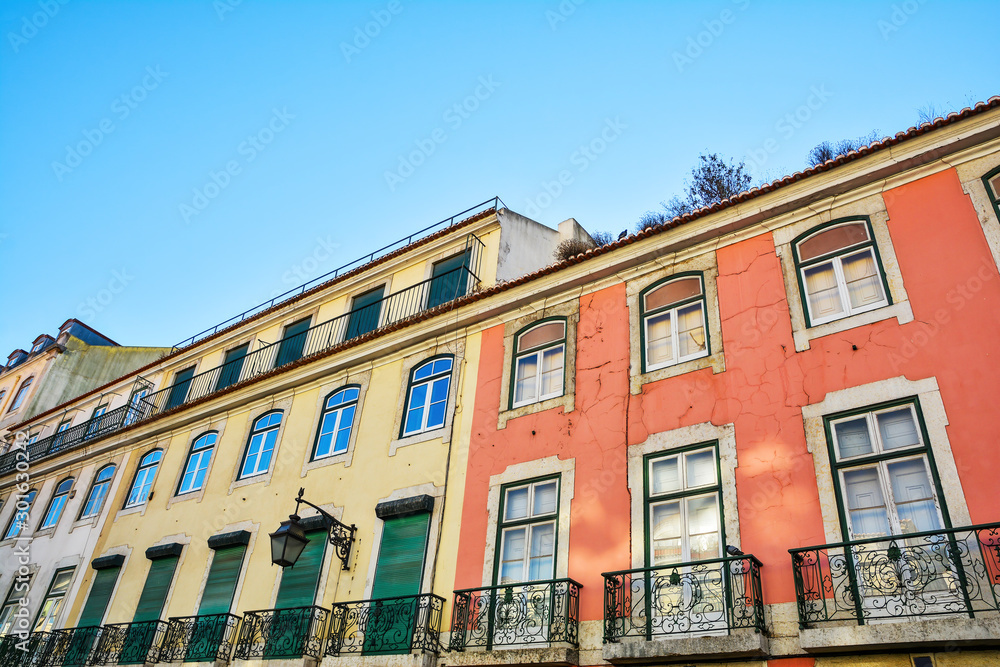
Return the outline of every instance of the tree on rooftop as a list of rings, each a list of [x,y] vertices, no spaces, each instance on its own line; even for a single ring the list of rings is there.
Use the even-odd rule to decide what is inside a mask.
[[[836,143],[825,141],[811,149],[807,157],[807,161],[810,167],[812,167],[822,164],[827,161],[869,145],[880,138],[876,129],[870,133],[854,140],[843,140]]]
[[[691,171],[691,179],[685,181],[684,197],[675,196],[662,205],[664,212],[650,211],[643,215],[637,225],[639,231],[648,227],[663,223],[675,217],[687,214],[698,209],[711,206],[746,190],[750,187],[752,179],[747,166],[744,161],[736,162],[731,159],[727,162],[724,158],[714,153],[699,155],[699,162]]]

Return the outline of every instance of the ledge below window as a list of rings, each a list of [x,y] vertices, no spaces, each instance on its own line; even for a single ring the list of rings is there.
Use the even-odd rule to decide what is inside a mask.
[[[863,625],[853,623],[802,629],[799,633],[800,646],[809,653],[839,652],[854,650],[895,650],[908,649],[925,650],[937,647],[949,648],[983,646],[1000,646],[1000,614],[993,613],[989,615],[977,615],[974,619],[964,615],[916,620],[886,621]]]
[[[439,667],[449,665],[475,667],[497,667],[509,665],[539,665],[545,667],[553,667],[574,666],[579,664],[579,652],[577,648],[565,646],[561,647],[537,648],[498,648],[491,650],[476,650],[472,649],[459,652],[455,651],[442,655],[439,661]]]
[[[735,629],[730,634],[695,637],[671,637],[647,641],[640,639],[624,639],[616,643],[608,643],[603,646],[602,653],[603,659],[616,665],[631,665],[658,664],[674,662],[690,662],[692,658],[709,655],[715,658],[765,658],[769,652],[768,640],[763,634],[750,629]]]
[[[796,353],[810,349],[810,342],[815,339],[893,318],[901,325],[909,323],[914,319],[911,307],[908,301],[903,301],[891,305],[829,322],[801,330],[793,328],[793,336]]]

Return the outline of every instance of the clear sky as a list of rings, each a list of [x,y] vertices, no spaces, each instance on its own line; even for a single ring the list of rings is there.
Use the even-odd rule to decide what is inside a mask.
[[[114,2],[86,0],[2,0],[0,18],[0,358],[76,316],[122,344],[167,346],[413,231],[498,194],[509,207],[551,226],[572,216],[588,229],[619,232],[678,192],[701,151],[747,159],[755,178],[769,180],[805,167],[808,150],[819,142],[903,130],[917,123],[919,108],[958,109],[1000,93],[994,2],[923,0],[817,3],[723,0],[689,3],[576,0],[521,2],[177,0]]]

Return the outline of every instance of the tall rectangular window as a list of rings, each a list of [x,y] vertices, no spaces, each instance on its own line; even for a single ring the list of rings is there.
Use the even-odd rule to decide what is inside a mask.
[[[429,286],[427,304],[428,309],[441,305],[465,295],[467,291],[470,271],[471,251],[467,251],[433,264],[432,277]]]
[[[238,382],[240,377],[247,353],[249,349],[249,342],[245,344],[227,351],[224,356],[223,364],[220,369],[216,386],[215,391],[221,390]]]
[[[275,368],[280,367],[298,360],[303,356],[308,334],[311,318],[305,318],[285,327],[278,349]]]
[[[353,298],[351,310],[349,315],[345,340],[349,340],[373,331],[378,328],[380,321],[384,291],[384,285]]]
[[[22,579],[15,578],[9,590],[2,607],[0,607],[0,638],[12,633],[14,629],[14,624],[16,620],[15,613],[20,605],[20,600],[28,595],[33,574],[29,574],[28,576]]]
[[[33,632],[50,632],[54,627],[73,576],[73,568],[58,570],[53,577],[52,581],[43,601],[34,625]]]
[[[505,584],[553,579],[555,570],[555,546],[558,527],[559,492],[560,478],[549,478],[542,480],[501,487],[500,522],[498,526],[499,558],[497,564],[496,583]]]
[[[187,397],[191,382],[195,372],[195,367],[191,366],[176,373],[165,405],[163,410],[168,410],[183,404]]]
[[[640,304],[642,315],[643,365],[646,372],[709,355],[705,313],[705,293],[701,274],[669,278],[646,289],[640,296]]]
[[[77,623],[77,627],[101,626],[120,573],[120,567],[108,567],[97,571],[96,575],[82,613]]]
[[[247,545],[239,544],[216,549],[198,611],[198,615],[227,614],[231,608]]]

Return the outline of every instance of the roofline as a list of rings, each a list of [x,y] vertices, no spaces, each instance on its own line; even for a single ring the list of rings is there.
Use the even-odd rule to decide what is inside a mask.
[[[78,324],[99,336],[112,343],[112,345],[121,347],[121,345],[115,341],[111,339],[106,335],[83,322],[75,318],[69,318],[58,328],[61,333],[69,323],[74,323]]]

